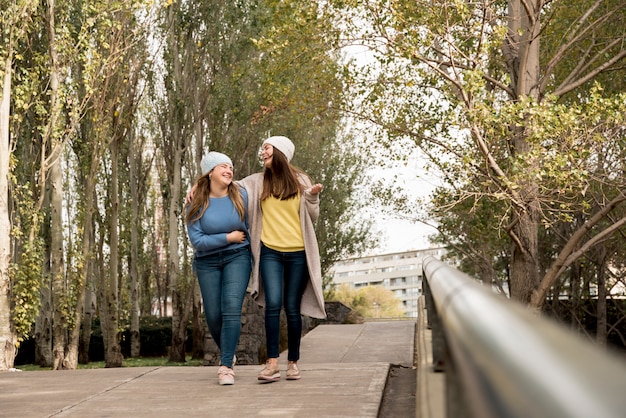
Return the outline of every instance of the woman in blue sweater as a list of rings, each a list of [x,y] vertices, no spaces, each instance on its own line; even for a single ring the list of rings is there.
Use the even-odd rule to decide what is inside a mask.
[[[233,165],[229,156],[216,152],[210,152],[201,161],[202,175],[197,181],[194,195],[187,207],[186,222],[189,239],[195,250],[195,267],[202,295],[205,314],[209,330],[220,351],[220,366],[218,370],[218,381],[220,385],[234,385],[234,357],[241,330],[241,310],[251,271],[251,256],[247,217],[247,192],[233,183]]]

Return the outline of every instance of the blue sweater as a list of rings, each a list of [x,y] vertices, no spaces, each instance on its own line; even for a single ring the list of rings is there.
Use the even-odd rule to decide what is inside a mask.
[[[235,249],[250,245],[247,210],[248,196],[245,189],[240,188],[246,213],[244,220],[242,221],[233,203],[228,196],[219,198],[209,198],[209,206],[201,218],[193,223],[187,224],[188,235],[191,243],[195,250],[196,257],[201,257],[217,253],[221,251]],[[228,243],[226,238],[227,234],[235,230],[245,231],[246,239],[243,243]]]

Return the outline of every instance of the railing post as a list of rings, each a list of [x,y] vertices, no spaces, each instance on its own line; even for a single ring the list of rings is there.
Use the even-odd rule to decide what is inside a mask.
[[[469,408],[465,401],[465,392],[464,392],[458,368],[454,360],[450,356],[450,352],[446,348],[445,375],[445,394],[446,414],[447,418],[462,418],[473,417]]]
[[[437,372],[442,372],[445,370],[446,344],[442,323],[437,311],[432,295],[428,281],[426,278],[425,274],[423,274],[424,279],[422,285],[427,315],[427,323],[428,327],[432,332],[432,346],[433,370]]]

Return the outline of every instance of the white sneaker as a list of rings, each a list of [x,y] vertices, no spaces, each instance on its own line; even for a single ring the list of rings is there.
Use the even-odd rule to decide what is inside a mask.
[[[218,381],[220,385],[233,385],[234,383],[234,376],[235,374],[233,369],[226,366],[220,366],[218,370]]]

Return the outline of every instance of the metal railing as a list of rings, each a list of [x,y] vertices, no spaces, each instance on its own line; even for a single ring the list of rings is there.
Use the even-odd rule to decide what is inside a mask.
[[[467,275],[433,257],[426,257],[423,262],[425,303],[432,340],[433,370],[445,373],[445,415],[451,418],[470,417],[474,418],[531,417],[560,418],[569,417],[592,418],[614,418],[626,416],[626,362],[615,354],[601,349],[553,321],[535,314],[523,305],[491,292]]]

